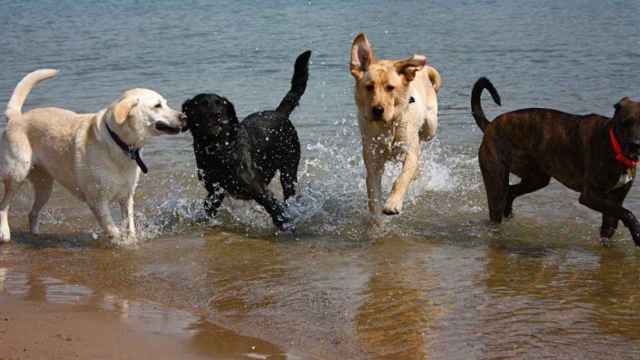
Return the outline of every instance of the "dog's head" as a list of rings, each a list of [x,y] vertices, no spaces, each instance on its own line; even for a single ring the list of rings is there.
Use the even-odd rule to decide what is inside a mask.
[[[217,138],[223,134],[224,130],[238,123],[238,121],[233,104],[226,98],[213,94],[200,94],[188,100],[182,105],[182,109],[187,118],[187,124],[186,128],[191,131],[192,135],[205,137],[210,139]]]
[[[618,102],[614,107],[615,111],[613,119],[616,134],[619,142],[625,155],[630,158],[636,160],[640,159],[640,102],[637,102],[625,97]]]
[[[426,65],[426,57],[422,55],[414,55],[408,59],[392,61],[388,60],[377,60],[374,55],[373,50],[366,36],[360,32],[353,41],[351,52],[351,62],[350,66],[351,72],[356,82],[355,96],[360,111],[367,120],[391,122],[403,111],[409,102],[409,84],[414,80],[416,73]]]
[[[168,106],[166,99],[159,94],[151,90],[138,88],[124,92],[120,99],[112,104],[108,109],[108,113],[115,124],[131,138],[135,138],[135,141],[140,141],[149,136],[156,136],[166,134],[177,134],[185,125],[185,115],[180,112],[175,110]]]

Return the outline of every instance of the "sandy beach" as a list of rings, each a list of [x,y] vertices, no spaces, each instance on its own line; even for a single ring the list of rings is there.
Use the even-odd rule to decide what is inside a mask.
[[[278,359],[277,348],[263,341],[247,337],[239,336],[231,331],[208,324],[199,330],[199,336],[194,338],[188,329],[176,329],[177,333],[165,334],[147,328],[136,320],[126,320],[111,311],[96,309],[86,305],[55,304],[21,300],[0,293],[0,360],[57,359],[116,359],[120,360],[133,359],[184,359],[188,360],[207,359],[263,358]]]

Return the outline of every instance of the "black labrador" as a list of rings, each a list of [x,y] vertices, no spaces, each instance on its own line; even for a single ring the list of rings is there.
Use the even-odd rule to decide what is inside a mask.
[[[290,89],[275,111],[263,111],[251,114],[239,123],[233,104],[227,99],[215,94],[200,94],[185,102],[182,108],[187,117],[187,128],[192,134],[199,179],[203,182],[208,192],[204,207],[210,217],[215,215],[226,194],[238,199],[255,200],[269,213],[275,225],[282,231],[293,231],[294,228],[284,202],[278,200],[267,187],[278,170],[285,200],[295,195],[297,180],[297,171],[300,158],[300,144],[296,130],[289,118],[305,91],[308,78],[308,63],[312,51],[306,51],[297,57]]]

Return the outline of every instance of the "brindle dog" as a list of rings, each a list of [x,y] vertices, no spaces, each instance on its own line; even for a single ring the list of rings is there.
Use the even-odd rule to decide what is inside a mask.
[[[625,97],[615,105],[615,112],[612,119],[595,114],[576,115],[549,109],[535,108],[522,109],[502,114],[489,123],[481,107],[481,94],[484,89],[488,90],[496,103],[500,105],[499,94],[488,79],[480,78],[473,87],[471,98],[472,112],[477,124],[485,132],[479,151],[479,160],[487,195],[491,220],[498,223],[505,217],[511,216],[513,201],[519,196],[536,191],[548,185],[552,177],[569,188],[580,193],[579,203],[604,214],[600,233],[603,244],[615,233],[619,220],[628,228],[636,245],[640,247],[640,224],[632,212],[624,208],[622,204],[632,185],[640,151],[640,103]],[[521,182],[515,185],[509,185],[509,172],[521,177]]]

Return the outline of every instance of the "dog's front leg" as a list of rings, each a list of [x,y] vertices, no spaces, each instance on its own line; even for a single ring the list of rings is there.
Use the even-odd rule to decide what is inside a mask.
[[[419,146],[416,146],[407,150],[404,154],[404,159],[402,171],[401,173],[394,183],[389,197],[382,212],[387,215],[396,215],[400,213],[402,209],[404,198],[411,182],[412,182],[416,175],[418,168],[418,163],[420,155],[420,150]]]
[[[112,243],[117,243],[121,238],[119,229],[115,224],[112,217],[108,201],[105,199],[99,199],[94,203],[89,205],[102,228],[106,232],[107,236]]]
[[[120,207],[123,224],[123,228],[127,229],[127,241],[133,244],[137,242],[137,238],[136,233],[134,215],[134,198],[132,193],[127,198],[121,199],[119,203]]]
[[[381,183],[384,170],[384,159],[382,158],[383,154],[376,154],[375,151],[376,147],[372,144],[365,143],[363,150],[363,155],[366,171],[366,181],[368,201],[368,206],[370,214],[374,215],[378,215],[381,213],[382,191],[382,187]]]
[[[225,195],[224,189],[220,185],[219,183],[207,183],[206,188],[208,192],[207,198],[205,199],[204,206],[205,210],[207,214],[210,218],[215,216],[224,199]]]
[[[607,215],[603,213],[602,219],[602,223],[600,231],[600,240],[603,245],[607,245],[610,238],[615,234],[618,224],[619,219],[614,216]],[[608,194],[607,198],[621,206],[627,194],[631,187],[632,182],[627,185],[613,191]]]
[[[601,212],[605,217],[613,217],[619,219],[629,230],[636,246],[640,246],[640,224],[637,219],[633,214],[633,213],[615,202],[596,192],[587,188],[584,190],[579,199],[580,203],[594,210]]]

